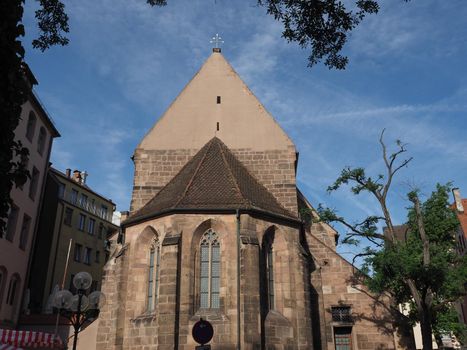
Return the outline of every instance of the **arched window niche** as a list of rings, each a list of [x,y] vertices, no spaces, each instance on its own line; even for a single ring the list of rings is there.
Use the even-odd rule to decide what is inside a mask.
[[[127,293],[128,307],[134,310],[140,310],[137,318],[155,314],[158,304],[160,272],[161,268],[161,243],[163,238],[156,229],[148,225],[139,233],[135,240],[132,249],[132,256],[130,270],[131,272],[128,278],[129,287]]]
[[[236,273],[236,249],[228,249],[235,246],[236,242],[236,238],[235,234],[231,235],[229,231],[235,232],[235,226],[231,227],[224,221],[220,218],[209,218],[201,221],[194,229],[190,235],[190,267],[188,271],[190,291],[189,299],[190,301],[190,314],[198,320],[201,317],[210,317],[207,315],[225,315],[226,310],[225,307],[234,301],[236,295],[233,291],[236,285],[235,279],[229,278],[231,273]],[[224,263],[228,261],[233,264]]]
[[[260,262],[261,288],[261,294],[263,297],[262,307],[264,312],[266,313],[271,310],[275,310],[275,301],[276,297],[275,288],[276,290],[275,281],[275,269],[274,267],[275,259],[274,255],[275,251],[274,247],[275,227],[270,227],[265,233],[262,240]]]
[[[220,309],[220,244],[218,234],[213,229],[209,228],[201,237],[199,252],[200,252],[199,287],[200,304],[199,305],[200,309]]]
[[[147,312],[151,313],[155,310],[158,299],[159,290],[160,270],[160,243],[157,235],[153,240],[149,248],[148,270],[147,285],[147,299],[146,303],[147,307]]]

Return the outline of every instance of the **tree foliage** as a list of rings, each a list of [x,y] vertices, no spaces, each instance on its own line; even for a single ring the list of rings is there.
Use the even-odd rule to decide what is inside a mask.
[[[379,9],[378,1],[372,0],[358,0],[354,2],[354,9],[349,9],[342,1],[332,0],[318,0],[314,1],[294,0],[258,0],[258,4],[267,8],[267,13],[273,16],[276,20],[281,21],[284,27],[282,35],[288,42],[297,42],[301,48],[311,48],[311,52],[308,58],[309,66],[312,66],[324,60],[324,64],[330,68],[345,69],[349,59],[341,53],[349,33],[360,23],[367,14],[377,13]]]
[[[39,0],[40,8],[35,13],[35,18],[37,19],[39,31],[39,37],[33,40],[32,44],[34,48],[37,48],[43,51],[54,45],[67,45],[69,41],[64,34],[69,32],[68,17],[66,13],[64,4],[59,0]]]
[[[14,184],[21,185],[26,181],[28,172],[25,168],[25,160],[28,155],[28,151],[15,137],[14,131],[18,125],[21,112],[21,105],[27,100],[28,88],[22,68],[22,63],[24,56],[24,49],[19,39],[24,33],[24,28],[21,22],[23,11],[23,1],[1,1],[0,6],[0,50],[2,58],[2,64],[0,64],[0,180],[0,238],[5,228],[5,223],[3,219],[7,217],[10,203],[10,192]]]
[[[389,290],[397,303],[414,303],[411,291],[406,282],[409,279],[413,281],[423,300],[427,296],[432,295],[431,310],[432,321],[431,326],[437,336],[444,332],[454,331],[459,332],[458,320],[452,317],[455,312],[452,304],[465,293],[464,284],[467,279],[467,256],[461,257],[456,250],[455,234],[459,224],[455,213],[449,206],[450,185],[438,185],[431,197],[421,205],[421,213],[429,247],[429,262],[424,263],[424,243],[421,236],[414,207],[409,208],[405,241],[397,241],[392,245],[388,245],[365,259],[365,270],[373,272],[372,278],[367,280],[372,291],[379,292]],[[417,305],[412,305],[410,316],[413,322],[420,320],[417,311]]]
[[[459,334],[465,331],[456,318],[453,304],[466,293],[464,284],[467,279],[467,256],[462,257],[457,253],[455,236],[459,223],[455,212],[449,205],[450,184],[437,185],[436,189],[424,203],[420,203],[418,191],[413,191],[408,194],[408,199],[412,205],[408,210],[407,220],[404,225],[395,228],[387,203],[387,197],[395,174],[409,163],[412,157],[399,161],[399,157],[406,152],[405,145],[399,141],[396,142],[396,150],[389,155],[383,139],[384,129],[380,139],[386,171],[384,175],[380,174],[375,177],[368,176],[363,168],[344,168],[335,183],[328,187],[329,192],[339,189],[343,185],[349,185],[352,192],[356,195],[366,192],[376,198],[380,206],[381,215],[370,216],[358,223],[351,223],[331,209],[320,206],[318,210],[320,220],[330,223],[339,223],[347,229],[343,242],[357,244],[363,239],[367,239],[374,244],[366,248],[356,257],[362,257],[364,261],[363,268],[356,274],[372,291],[377,293],[390,292],[396,304],[411,305],[409,317],[412,322],[420,322],[424,349],[432,349],[432,332],[439,337],[442,332],[454,331]],[[378,228],[385,226],[384,233]]]
[[[257,0],[257,4],[265,8],[268,13],[283,24],[283,37],[290,42],[296,42],[300,47],[311,50],[308,59],[309,67],[323,61],[328,68],[345,69],[349,59],[341,53],[350,32],[369,14],[377,13],[379,9],[378,0],[353,0],[349,1],[329,0]],[[24,49],[20,40],[24,33],[24,27],[21,23],[23,14],[24,0],[7,0],[0,3],[0,45],[2,60],[0,71],[0,110],[2,117],[0,132],[0,233],[3,232],[10,202],[10,192],[14,184],[18,185],[24,182],[28,173],[22,164],[28,152],[22,144],[14,140],[14,131],[19,122],[21,106],[26,100],[30,89],[23,81],[22,63],[24,58]],[[43,51],[55,45],[66,45],[69,41],[66,35],[69,31],[68,17],[62,0],[37,0],[39,7],[35,14],[39,30],[38,37],[32,41],[33,47]],[[161,7],[167,5],[167,0],[146,0],[148,5]]]
[[[6,227],[6,220],[11,202],[10,193],[13,187],[23,185],[30,175],[26,167],[29,151],[20,141],[16,140],[14,132],[20,121],[21,107],[27,100],[29,94],[32,93],[30,84],[26,79],[24,61],[25,51],[20,39],[25,35],[22,21],[24,6],[24,0],[9,0],[0,2],[0,49],[2,61],[0,68],[0,124],[0,238]],[[38,21],[39,37],[33,41],[33,46],[43,51],[54,45],[65,45],[69,42],[65,35],[68,31],[68,17],[65,12],[64,4],[59,0],[38,0],[40,6],[35,15]]]

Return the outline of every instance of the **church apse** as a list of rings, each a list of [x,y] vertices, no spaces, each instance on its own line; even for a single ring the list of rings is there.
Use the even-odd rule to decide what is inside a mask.
[[[138,350],[193,349],[196,345],[191,335],[191,328],[201,317],[213,323],[214,335],[211,344],[213,350],[254,349],[280,350],[295,349],[336,350],[336,341],[352,341],[352,350],[397,349],[395,339],[391,332],[381,333],[379,326],[362,317],[349,324],[336,324],[332,316],[333,307],[350,307],[354,315],[382,314],[379,305],[373,310],[368,306],[376,299],[369,293],[360,293],[348,282],[353,273],[352,266],[336,253],[335,231],[329,226],[299,219],[298,206],[313,213],[313,208],[296,187],[297,150],[291,140],[243,82],[220,52],[216,51],[208,59],[200,70],[138,145],[133,156],[135,171],[130,216],[121,224],[126,243],[119,246],[105,267],[103,290],[111,301],[103,308],[99,322],[98,348],[104,350]]]

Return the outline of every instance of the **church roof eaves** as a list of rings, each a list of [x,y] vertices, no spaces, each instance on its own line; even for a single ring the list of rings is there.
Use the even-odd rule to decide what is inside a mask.
[[[230,215],[239,214],[250,214],[268,218],[295,225],[301,225],[302,221],[297,218],[282,215],[255,208],[232,208],[228,209],[216,208],[169,208],[169,209],[161,211],[157,213],[153,213],[136,217],[131,216],[126,220],[121,223],[121,227],[124,228],[144,222],[148,220],[175,214],[232,214]]]
[[[178,212],[234,212],[238,210],[254,212],[298,222],[298,218],[282,206],[272,194],[250,174],[247,168],[240,162],[220,139],[214,136],[168,183],[147,204],[131,215],[123,224],[127,226],[132,223],[140,222],[158,216]]]

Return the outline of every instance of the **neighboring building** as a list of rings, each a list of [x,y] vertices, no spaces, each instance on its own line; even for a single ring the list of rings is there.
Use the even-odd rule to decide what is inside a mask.
[[[137,147],[133,157],[135,172],[130,216],[122,215],[122,245],[118,246],[105,266],[102,290],[108,299],[99,317],[96,348],[101,350],[132,349],[193,349],[196,345],[191,335],[192,327],[201,317],[210,321],[215,329],[211,349],[392,349],[407,348],[404,337],[396,335],[392,318],[383,304],[390,302],[386,296],[373,296],[362,286],[353,284],[353,266],[336,253],[336,232],[326,224],[314,224],[299,217],[300,209],[314,210],[295,184],[298,154],[294,144],[239,77],[217,48],[208,60]]]
[[[31,271],[28,285],[30,293],[29,307],[32,314],[52,312],[50,297],[54,290],[65,288],[74,291],[72,281],[75,274],[81,271],[89,272],[94,279],[90,291],[101,289],[102,270],[108,256],[107,238],[119,228],[111,222],[116,205],[110,200],[100,195],[89,187],[86,183],[86,173],[75,170],[72,175],[70,168],[64,173],[50,167],[45,192],[45,203],[42,209],[37,236],[37,242],[34,250]],[[67,265],[68,251],[69,256]]]
[[[0,328],[15,328],[19,315],[26,283],[31,250],[34,244],[38,218],[41,207],[45,182],[53,139],[60,136],[51,119],[32,89],[33,85],[37,85],[37,81],[28,67],[24,64],[25,76],[31,88],[27,101],[22,107],[21,118],[15,132],[15,138],[21,142],[29,151],[29,157],[27,161],[27,167],[32,177],[21,187],[14,187],[10,193],[12,201],[7,222],[6,232],[0,239]]]
[[[466,210],[467,206],[467,199],[462,199],[461,196],[460,191],[457,187],[453,189],[454,202],[453,207],[455,210],[460,224],[456,236],[459,254],[463,255],[467,254],[467,214]],[[467,325],[467,308],[464,319]]]
[[[456,236],[458,247],[459,254],[463,255],[467,254],[467,214],[466,210],[467,206],[467,199],[462,199],[459,188],[453,189],[454,202],[453,206],[455,210],[460,224],[457,232]],[[459,303],[457,308],[459,316],[460,321],[467,325],[467,296],[464,296],[463,300]],[[467,289],[467,282],[466,287]]]

